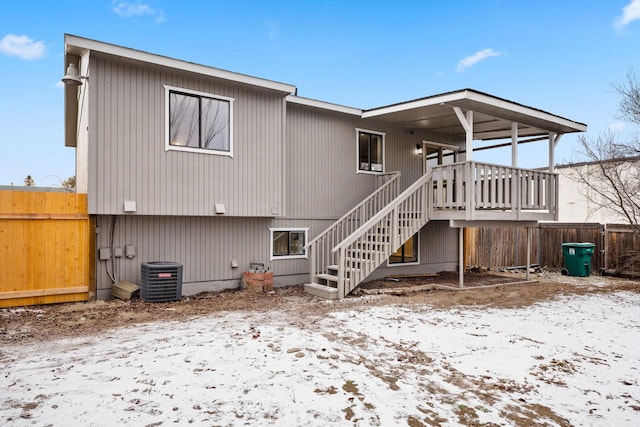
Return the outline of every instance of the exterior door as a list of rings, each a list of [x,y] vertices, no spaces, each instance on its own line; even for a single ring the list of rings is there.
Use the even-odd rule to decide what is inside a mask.
[[[423,167],[423,175],[429,173],[431,169],[435,166],[446,164],[451,164],[457,162],[457,147],[423,141],[422,145]]]

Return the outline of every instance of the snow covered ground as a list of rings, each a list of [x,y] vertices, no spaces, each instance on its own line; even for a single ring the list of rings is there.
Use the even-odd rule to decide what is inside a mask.
[[[0,344],[0,425],[41,426],[274,425],[283,426],[372,425],[545,425],[640,426],[640,294],[628,292],[565,297],[514,310],[465,307],[441,310],[425,305],[385,305],[333,312],[322,318],[302,313],[294,315],[289,311],[224,313],[183,322],[159,322],[122,329],[80,339],[66,339],[19,346]]]

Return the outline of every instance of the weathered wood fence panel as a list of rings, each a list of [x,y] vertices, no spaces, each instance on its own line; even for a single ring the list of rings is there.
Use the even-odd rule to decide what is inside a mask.
[[[558,269],[563,268],[564,264],[561,243],[591,243],[595,244],[594,254],[591,257],[591,262],[592,272],[596,273],[600,270],[601,262],[601,255],[603,248],[601,235],[602,227],[599,223],[541,223],[539,226],[539,239],[537,243],[540,249],[540,257],[537,262],[542,266]]]
[[[0,190],[0,307],[7,307],[77,301],[86,301],[89,295],[91,246],[90,241],[90,218],[88,214],[86,195],[62,192],[52,192]]]
[[[465,229],[465,266],[470,267],[476,267],[495,268],[511,266],[520,266],[526,264],[526,248],[527,236],[525,227],[480,227]],[[539,258],[537,242],[539,231],[536,227],[532,230],[531,263],[537,263]]]
[[[625,274],[633,276],[640,276],[640,261],[639,257],[640,245],[640,239],[634,231],[633,226],[626,224],[609,224],[605,226],[604,243],[607,249],[604,254],[604,258],[602,262],[602,267],[606,273],[613,274]]]
[[[526,264],[526,228],[522,227],[483,227],[465,229],[465,244],[466,266],[472,267],[499,268],[503,267],[522,266]],[[601,236],[602,226],[596,223],[579,224],[571,223],[540,223],[538,227],[532,229],[531,250],[531,263],[536,263],[550,268],[559,269],[564,266],[561,243],[580,242],[590,242],[596,245],[594,254],[592,258],[592,271],[599,271],[601,264],[601,249],[603,249]]]

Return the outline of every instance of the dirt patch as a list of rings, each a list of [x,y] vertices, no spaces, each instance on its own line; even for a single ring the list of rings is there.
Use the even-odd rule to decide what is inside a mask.
[[[259,294],[238,290],[201,294],[175,302],[159,303],[146,303],[140,300],[127,301],[113,300],[25,307],[0,310],[0,341],[17,343],[46,340],[55,338],[84,336],[111,329],[144,323],[171,320],[179,321],[193,317],[229,311],[265,311],[280,309],[291,313],[292,322],[303,324],[308,315],[316,317],[333,311],[362,309],[374,305],[399,304],[424,304],[439,308],[447,308],[455,306],[480,306],[512,308],[525,306],[562,295],[600,293],[624,290],[640,292],[640,281],[594,276],[583,278],[575,278],[548,273],[532,276],[537,282],[531,283],[507,284],[524,281],[524,274],[511,273],[501,274],[471,273],[465,275],[466,290],[460,291],[431,288],[402,296],[386,295],[349,297],[340,302],[327,302],[305,294],[302,286],[285,287],[263,294]],[[458,282],[458,273],[442,273],[436,276],[405,277],[394,281],[373,281],[360,286],[366,289],[389,287],[408,287],[432,284],[448,284],[455,288]],[[481,288],[485,285],[498,285],[490,288]]]
[[[412,276],[389,276],[387,279],[371,281],[363,284],[358,288],[365,290],[395,288],[408,288],[416,286],[432,285],[436,286],[441,285],[455,288],[459,286],[459,274],[456,272],[441,272],[437,274],[432,274]],[[471,272],[464,274],[464,288],[470,288],[511,283],[515,281],[523,281],[519,275],[511,275],[484,273],[477,273]]]

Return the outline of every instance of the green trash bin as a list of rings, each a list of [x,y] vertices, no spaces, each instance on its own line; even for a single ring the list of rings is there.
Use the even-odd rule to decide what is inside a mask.
[[[563,243],[562,246],[565,269],[563,270],[563,274],[567,274],[571,276],[582,277],[590,276],[592,268],[591,267],[591,256],[594,252],[595,244],[591,243]]]

